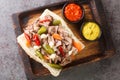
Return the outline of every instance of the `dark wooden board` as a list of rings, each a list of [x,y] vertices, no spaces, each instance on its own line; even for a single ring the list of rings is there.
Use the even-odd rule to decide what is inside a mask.
[[[85,44],[85,49],[81,51],[77,56],[76,54],[74,61],[71,63],[65,66],[63,70],[68,70],[70,68],[75,68],[72,66],[80,65],[86,63],[94,62],[99,60],[107,58],[115,54],[114,46],[113,45],[110,32],[109,30],[109,26],[107,24],[107,19],[106,21],[105,16],[103,8],[100,0],[79,0],[80,3],[83,7],[85,11],[85,19],[83,21],[93,20],[97,22],[101,25],[102,33],[102,34],[101,38],[97,41],[90,42],[83,39],[81,37],[79,33],[79,28],[80,30],[81,23],[77,24],[73,24],[69,23],[66,21],[69,28],[73,31],[75,35],[79,40]],[[37,8],[22,12],[14,14],[13,14],[14,28],[16,35],[16,37],[23,33],[23,28],[27,25],[29,25],[33,23],[36,18],[40,16],[43,11],[47,8],[51,10],[60,16],[63,17],[62,14],[62,8],[66,1],[62,2],[52,4]],[[26,54],[20,46],[18,44],[18,47],[19,53],[23,61],[24,69],[25,67],[25,72],[27,76],[27,78],[31,80],[32,79],[38,78],[42,76],[46,76],[50,75],[49,71],[40,64],[35,61],[27,56]],[[75,27],[72,27],[73,26]]]

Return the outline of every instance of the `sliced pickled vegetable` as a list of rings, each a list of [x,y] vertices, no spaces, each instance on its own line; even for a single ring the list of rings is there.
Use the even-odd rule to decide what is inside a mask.
[[[54,68],[58,69],[62,69],[62,66],[61,66],[57,64],[48,63],[48,65]]]
[[[35,55],[41,59],[43,59],[43,55],[37,50],[35,52],[36,54]]]
[[[59,20],[54,20],[53,23],[53,25],[58,25],[62,22]]]
[[[73,46],[78,49],[79,53],[82,49],[82,45],[78,42],[73,41]]]
[[[43,26],[38,30],[38,34],[41,35],[41,34],[46,32],[47,30],[45,26]]]
[[[62,40],[62,37],[58,34],[54,33],[52,36],[53,36],[53,38],[60,40]]]
[[[43,45],[43,47],[45,50],[46,51],[50,54],[51,54],[55,53],[53,49],[54,48],[51,48],[48,44],[44,44],[46,45]]]

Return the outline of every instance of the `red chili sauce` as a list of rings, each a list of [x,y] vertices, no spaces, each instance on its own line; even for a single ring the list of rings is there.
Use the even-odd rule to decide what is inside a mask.
[[[71,21],[75,21],[80,20],[80,17],[81,19],[83,12],[82,14],[82,10],[80,6],[74,3],[72,3],[68,4],[65,8],[64,13],[66,18]]]

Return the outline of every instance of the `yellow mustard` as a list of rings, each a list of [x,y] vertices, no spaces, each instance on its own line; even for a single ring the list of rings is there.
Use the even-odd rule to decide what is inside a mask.
[[[101,33],[101,31],[99,25],[94,22],[86,22],[83,27],[82,32],[82,33],[85,39],[86,38],[88,40],[96,40],[98,37],[99,39],[99,37]]]

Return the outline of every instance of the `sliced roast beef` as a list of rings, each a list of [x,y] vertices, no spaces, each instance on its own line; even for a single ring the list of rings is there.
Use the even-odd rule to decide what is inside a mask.
[[[64,32],[64,30],[62,26],[59,26],[58,31],[59,34]]]
[[[67,50],[70,51],[72,47],[72,45],[70,43],[67,47]]]
[[[55,43],[55,47],[60,47],[58,46],[62,45],[62,42],[59,40],[55,40],[56,42]]]
[[[63,38],[68,42],[70,43],[68,44],[72,44],[72,38],[68,37]]]
[[[58,29],[58,26],[49,26],[48,29],[48,33],[50,34],[57,33]]]
[[[57,64],[59,62],[61,62],[61,57],[60,56],[56,56],[54,60],[54,63]]]
[[[33,26],[34,32],[37,32],[39,30],[40,26],[39,25],[34,23]]]
[[[49,15],[47,15],[43,18],[44,20],[48,19],[49,21],[53,21],[53,17]]]
[[[74,47],[72,47],[72,53],[74,53],[74,55],[78,53],[78,50]]]
[[[63,66],[64,66],[72,61],[70,56],[66,57],[62,60],[62,61],[60,65]]]
[[[68,37],[69,35],[70,34],[66,31],[64,29],[61,25],[60,27],[59,25],[58,32],[62,37]]]
[[[55,43],[55,42],[52,36],[48,35],[48,42],[50,47],[53,47]]]
[[[45,16],[41,19],[39,21],[39,25],[47,27],[49,26],[53,19],[52,16],[48,15]]]

